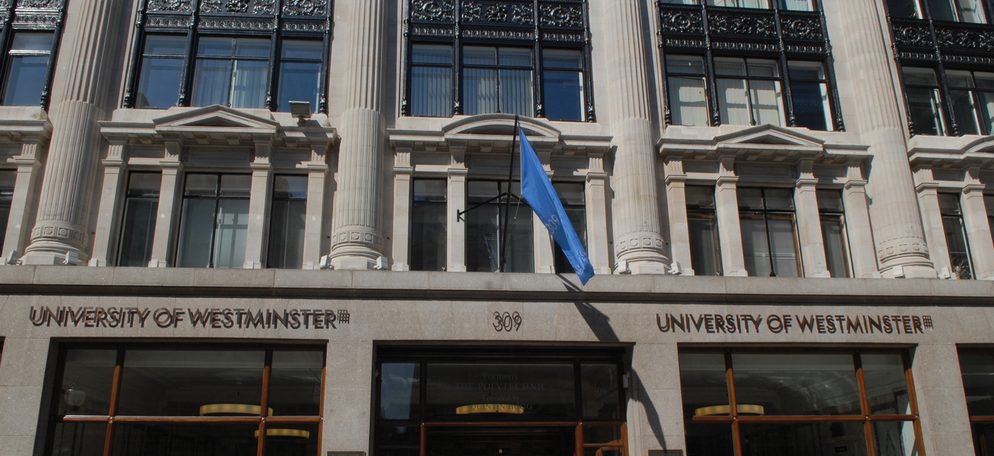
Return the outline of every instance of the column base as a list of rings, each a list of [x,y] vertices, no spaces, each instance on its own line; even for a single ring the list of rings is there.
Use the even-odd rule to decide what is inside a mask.
[[[86,260],[82,258],[79,251],[74,249],[59,251],[28,251],[24,256],[20,258],[21,265],[64,265],[79,266],[87,264]]]
[[[379,259],[372,259],[366,256],[358,255],[343,255],[331,257],[331,268],[335,270],[381,270],[390,269],[386,257],[379,257]]]
[[[879,275],[883,278],[929,279],[933,279],[937,278],[937,274],[934,268],[930,266],[913,264],[909,265],[899,265],[882,268]]]

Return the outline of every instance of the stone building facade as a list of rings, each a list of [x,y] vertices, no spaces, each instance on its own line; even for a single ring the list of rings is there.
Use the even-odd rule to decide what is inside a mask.
[[[994,3],[977,0],[0,0],[0,224],[0,455],[177,454],[486,455],[993,455],[994,440]],[[582,287],[531,210],[501,194],[515,191],[514,125],[533,145],[586,246],[597,277]]]

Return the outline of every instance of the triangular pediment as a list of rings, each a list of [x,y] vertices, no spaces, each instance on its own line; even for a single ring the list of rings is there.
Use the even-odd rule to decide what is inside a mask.
[[[467,135],[492,136],[505,136],[509,139],[514,132],[515,116],[508,114],[484,114],[456,120],[442,128],[443,134],[447,137]],[[527,117],[518,117],[518,125],[531,140],[542,140],[558,142],[561,134],[559,130],[540,120]]]
[[[808,150],[823,148],[824,141],[819,138],[789,129],[771,125],[761,125],[714,138],[719,145],[756,146],[773,146],[777,148]]]
[[[154,119],[155,131],[162,133],[208,133],[247,134],[275,134],[279,124],[271,118],[266,118],[228,107],[216,105],[184,111]]]

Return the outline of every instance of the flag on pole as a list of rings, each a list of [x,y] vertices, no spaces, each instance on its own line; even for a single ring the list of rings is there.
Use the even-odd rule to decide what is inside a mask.
[[[585,284],[595,274],[586,251],[573,226],[548,176],[522,130],[519,129],[521,157],[521,190],[523,198],[538,216],[545,226],[576,272],[581,283]]]

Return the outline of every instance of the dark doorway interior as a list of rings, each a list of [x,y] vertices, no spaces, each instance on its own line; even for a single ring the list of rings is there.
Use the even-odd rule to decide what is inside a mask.
[[[428,456],[570,456],[574,454],[574,428],[562,428],[480,427],[448,427],[430,430],[426,439]]]

